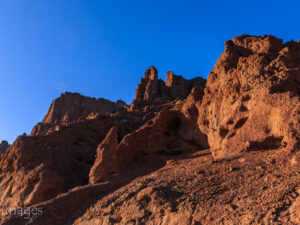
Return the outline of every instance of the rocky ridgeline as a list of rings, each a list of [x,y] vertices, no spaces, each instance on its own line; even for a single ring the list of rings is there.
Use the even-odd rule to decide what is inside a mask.
[[[206,80],[200,77],[195,78],[191,80],[187,80],[180,76],[176,75],[171,71],[168,72],[166,82],[158,78],[158,73],[157,69],[152,65],[144,74],[144,78],[142,78],[140,83],[136,91],[135,98],[130,107],[131,110],[140,110],[144,107],[146,107],[145,110],[147,110],[147,106],[155,105],[171,101],[177,98],[183,99],[187,97],[193,87],[198,86],[202,89],[206,88],[205,87]]]
[[[234,198],[246,188],[249,193],[259,185],[259,196],[267,196],[261,201],[266,205],[249,212],[259,215],[254,222],[260,223],[267,219],[278,220],[278,215],[286,210],[292,203],[286,203],[285,198],[293,199],[297,197],[296,187],[300,185],[294,165],[299,165],[300,135],[300,43],[291,41],[283,44],[281,39],[270,36],[252,36],[242,35],[225,42],[225,50],[208,77],[207,82],[201,78],[187,80],[168,71],[166,82],[158,78],[158,71],[152,66],[146,71],[137,89],[134,101],[128,106],[120,101],[114,103],[107,100],[84,97],[79,94],[65,93],[53,102],[43,121],[34,128],[30,136],[20,136],[2,156],[0,164],[0,203],[3,207],[30,206],[42,206],[48,212],[31,219],[32,224],[127,224],[133,221],[137,224],[214,224],[221,215],[231,220],[221,220],[235,225],[237,218],[243,220],[241,214],[230,213],[240,207],[244,210],[250,210],[240,203],[242,196],[237,197],[237,203],[233,204]],[[8,217],[3,220],[7,224],[25,224],[26,220],[21,217]],[[263,182],[270,182],[279,179],[277,183],[282,188],[282,192],[273,188],[271,192]],[[289,215],[296,215],[300,206],[295,202]],[[101,208],[101,213],[89,210],[91,204],[96,208]],[[260,180],[264,175],[258,171],[266,170],[268,175],[264,180]],[[289,186],[293,186],[291,197],[286,194]],[[283,206],[273,205],[272,200],[282,202]],[[275,212],[267,214],[267,209],[274,207]],[[115,191],[123,186],[128,192]],[[227,192],[240,188],[239,193]],[[220,207],[210,211],[204,211],[212,207]],[[181,187],[186,187],[189,193],[185,193]],[[225,204],[231,206],[223,212]],[[253,210],[260,205],[254,202]],[[252,187],[248,187],[255,181],[259,181]],[[297,215],[289,220],[297,221]],[[219,209],[218,216],[212,213]],[[201,204],[207,204],[207,208],[202,208]],[[148,212],[140,210],[146,206]],[[282,173],[275,176],[268,173]],[[104,199],[111,193],[111,199]],[[181,199],[185,200],[179,208]],[[147,189],[148,185],[157,185]],[[65,210],[58,210],[63,206]],[[194,195],[188,200],[190,194]]]
[[[36,125],[33,129],[31,133],[32,136],[37,135],[44,135],[52,131],[58,130],[62,126],[73,122],[81,118],[83,119],[92,113],[96,114],[100,114],[113,113],[126,110],[127,104],[119,99],[117,102],[112,102],[108,100],[101,98],[98,99],[84,96],[78,93],[73,93],[68,92],[61,94],[61,96],[53,101],[49,109],[42,122]]]

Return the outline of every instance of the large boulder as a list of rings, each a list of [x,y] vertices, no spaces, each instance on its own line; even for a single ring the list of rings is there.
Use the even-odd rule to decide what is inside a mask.
[[[261,36],[261,37],[242,35],[225,42],[225,50],[218,60],[211,73],[209,74],[202,104],[198,105],[199,114],[198,123],[200,130],[208,135],[208,141],[212,152],[215,158],[221,158],[238,154],[244,151],[276,149],[282,148],[292,151],[300,150],[300,104],[299,100],[300,88],[300,44],[292,41],[283,44],[281,39],[278,39],[272,36]]]

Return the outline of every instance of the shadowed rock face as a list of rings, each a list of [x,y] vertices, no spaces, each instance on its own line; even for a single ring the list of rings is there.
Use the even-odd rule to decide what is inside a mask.
[[[179,98],[183,99],[186,98],[194,86],[198,86],[204,90],[206,81],[206,80],[200,77],[195,78],[191,80],[187,80],[180,76],[176,75],[171,71],[167,73],[167,77],[166,82],[158,78],[158,73],[157,69],[152,65],[144,74],[144,78],[142,78],[140,83],[137,88],[135,98],[130,107],[131,110],[142,110],[146,106],[159,104],[167,102]]]
[[[78,93],[72,93],[66,92],[60,96],[60,97],[53,101],[47,113],[42,122],[33,128],[31,135],[42,135],[46,134],[51,131],[58,130],[61,126],[75,121],[81,118],[86,118],[89,114],[94,113],[104,114],[109,113],[113,113],[126,110],[126,103],[120,100],[116,102],[112,102],[108,100],[101,98],[98,99],[94,98],[86,97]]]
[[[167,87],[164,82],[157,79],[157,72],[153,66],[145,72],[145,90],[141,96],[141,87],[137,92],[137,98],[143,100],[149,110],[126,111],[126,104],[120,101],[115,103],[102,99],[88,98],[76,93],[67,93],[63,94],[51,104],[49,111],[41,123],[34,127],[30,136],[20,136],[11,147],[10,151],[3,155],[0,164],[0,189],[2,193],[0,197],[0,203],[4,206],[14,207],[18,205],[29,206],[50,199],[75,187],[85,185],[89,182],[94,183],[100,180],[105,180],[115,173],[121,173],[130,164],[145,154],[179,154],[181,148],[191,149],[208,147],[205,135],[200,132],[195,122],[191,124],[181,111],[181,105],[175,109],[171,109],[178,103],[174,101],[160,101],[157,105],[153,104],[156,100],[158,87],[166,88],[166,96],[172,100],[176,93],[170,92],[174,86],[179,90],[178,96],[184,96],[191,87],[185,84],[185,79],[178,77],[181,82],[176,82],[177,76],[170,73]],[[158,86],[157,82],[164,83]]]
[[[166,109],[161,111],[158,115],[134,132],[127,134],[120,142],[118,139],[118,128],[116,127],[111,128],[106,137],[98,147],[96,160],[90,172],[90,182],[94,183],[98,181],[103,181],[108,180],[109,176],[123,171],[135,161],[143,161],[146,155],[157,155],[161,154],[166,155],[176,155],[193,150],[204,149],[208,147],[205,135],[198,130],[197,134],[197,127],[188,122],[187,118],[179,111]]]
[[[228,157],[244,151],[260,150],[285,148],[291,151],[299,150],[300,146],[299,138],[300,132],[300,106],[299,102],[300,84],[300,44],[295,42],[289,42],[282,45],[282,40],[271,36],[254,37],[243,35],[230,40],[225,43],[225,51],[218,60],[214,68],[208,77],[207,84],[202,104],[198,105],[199,113],[198,123],[201,131],[207,134],[211,150],[216,158]]]
[[[7,141],[2,141],[0,144],[0,152],[3,153],[5,152],[10,145],[9,144]]]
[[[137,112],[128,113],[126,112],[121,112],[116,114],[99,116],[92,119],[80,120],[63,127],[59,131],[55,131],[43,136],[20,136],[0,159],[0,188],[1,192],[0,197],[0,204],[4,207],[29,206],[52,198],[59,194],[63,193],[72,188],[88,184],[89,180],[89,172],[94,163],[97,150],[97,145],[104,139],[111,127],[118,126],[120,136],[124,136],[128,133],[132,132],[142,125],[144,115]]]

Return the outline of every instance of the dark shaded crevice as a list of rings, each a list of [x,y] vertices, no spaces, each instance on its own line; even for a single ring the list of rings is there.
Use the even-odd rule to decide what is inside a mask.
[[[262,142],[256,141],[250,141],[249,151],[264,150],[274,150],[279,149],[282,145],[282,143],[283,137],[278,137],[270,136],[261,141]]]
[[[235,125],[234,124],[234,129],[237,129],[242,127],[246,122],[248,118],[246,117],[244,118],[243,118],[237,121]]]

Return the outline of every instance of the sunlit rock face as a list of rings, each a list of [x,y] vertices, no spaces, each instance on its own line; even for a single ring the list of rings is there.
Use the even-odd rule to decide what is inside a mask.
[[[276,38],[272,36],[264,36],[258,37],[243,35],[232,39],[225,43],[225,50],[218,60],[214,68],[208,77],[207,84],[202,104],[198,106],[199,112],[198,124],[201,131],[208,135],[208,139],[211,150],[216,158],[228,157],[246,151],[265,149],[278,149],[283,148],[293,152],[300,149],[300,128],[299,124],[300,118],[300,106],[299,102],[300,84],[300,44],[296,42],[288,42],[283,44],[281,39]]]
[[[177,98],[183,99],[187,97],[193,87],[197,86],[204,90],[205,86],[206,80],[200,77],[189,80],[184,79],[182,76],[176,75],[170,70],[167,74],[166,83],[162,79],[158,79],[158,73],[157,69],[152,65],[148,70],[145,71],[144,76],[141,81],[136,90],[135,98],[130,107],[131,110],[141,110],[145,107],[151,105],[155,105],[165,103],[169,101],[175,100]]]
[[[101,98],[98,99],[84,96],[78,93],[71,93],[68,92],[61,94],[61,96],[53,101],[49,109],[42,122],[36,125],[32,130],[31,135],[44,135],[55,130],[59,130],[61,126],[74,122],[79,119],[83,119],[92,114],[98,114],[115,113],[121,111],[125,111],[127,106],[125,102],[119,100],[116,102],[112,102],[108,100]]]

